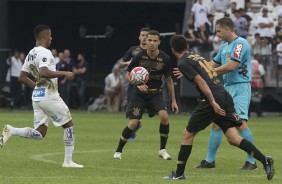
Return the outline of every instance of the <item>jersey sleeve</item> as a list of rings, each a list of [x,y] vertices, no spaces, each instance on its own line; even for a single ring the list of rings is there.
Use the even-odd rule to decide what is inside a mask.
[[[247,51],[249,48],[249,44],[245,42],[243,41],[245,40],[241,40],[235,43],[231,53],[231,57],[230,59],[234,61],[236,61],[240,63],[242,63],[242,62],[244,58],[243,56],[247,53]]]
[[[139,53],[135,56],[132,58],[132,60],[129,65],[127,69],[128,72],[131,72],[132,69],[138,66],[139,66],[139,62],[141,55],[142,57],[142,52]]]
[[[128,49],[124,56],[122,58],[123,61],[129,61],[132,57],[132,53],[133,47],[129,48],[131,49]]]
[[[47,67],[49,69],[50,64],[53,59],[54,61],[54,58],[51,52],[52,51],[47,50],[45,51],[44,51],[39,59],[39,68],[43,67]]]
[[[23,71],[29,73],[30,73],[30,69],[28,63],[28,56],[26,56],[24,63],[21,69],[21,71]]]

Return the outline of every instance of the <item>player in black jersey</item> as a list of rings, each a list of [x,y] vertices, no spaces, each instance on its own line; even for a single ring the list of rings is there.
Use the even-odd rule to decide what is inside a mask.
[[[130,48],[122,58],[120,62],[119,63],[119,68],[121,69],[127,67],[130,63],[133,57],[135,56],[143,50],[146,49],[146,42],[148,34],[148,33],[150,30],[149,28],[145,27],[144,27],[140,29],[139,38],[140,43],[139,46],[134,46],[130,47]],[[129,83],[128,85],[127,92],[127,102],[126,106],[128,105],[132,95],[133,88],[133,84]],[[139,122],[128,141],[133,141],[134,139],[137,135],[136,133],[141,126],[141,121],[139,121]]]
[[[166,160],[170,160],[171,156],[167,153],[165,149],[168,137],[169,131],[169,123],[167,109],[164,99],[161,87],[162,83],[162,77],[165,76],[165,81],[167,85],[169,93],[172,99],[171,108],[178,114],[178,107],[176,102],[173,81],[171,76],[172,72],[170,57],[162,51],[157,48],[160,44],[160,35],[158,31],[152,30],[148,32],[147,45],[147,49],[142,51],[137,55],[133,58],[127,70],[128,72],[128,76],[130,72],[134,67],[141,66],[147,69],[149,73],[149,81],[145,84],[137,86],[135,84],[132,96],[127,109],[126,116],[130,119],[127,127],[123,130],[122,135],[120,139],[118,147],[114,155],[114,159],[121,159],[122,150],[127,141],[130,137],[135,129],[145,110],[147,109],[149,117],[152,117],[158,114],[160,118],[160,126],[159,130],[160,134],[160,145],[159,156]]]
[[[164,177],[164,179],[186,179],[184,172],[187,161],[191,153],[193,141],[194,138],[198,132],[204,129],[213,122],[217,124],[222,129],[230,144],[239,148],[252,155],[263,164],[266,171],[267,179],[271,180],[274,174],[273,161],[272,157],[263,155],[252,143],[242,138],[238,133],[236,127],[241,126],[242,124],[240,119],[235,110],[233,100],[229,93],[224,88],[218,78],[217,73],[213,70],[211,65],[202,57],[188,52],[188,45],[184,36],[180,35],[175,35],[171,37],[170,42],[173,54],[179,59],[177,67],[174,71],[174,74],[179,78],[183,76],[194,84],[200,95],[198,101],[198,105],[191,116],[187,126],[183,132],[183,135],[177,162],[177,170],[169,176]]]

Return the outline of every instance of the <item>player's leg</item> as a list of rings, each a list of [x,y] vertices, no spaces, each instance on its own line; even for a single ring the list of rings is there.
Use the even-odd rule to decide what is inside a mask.
[[[243,125],[238,128],[239,131],[242,137],[252,143],[254,143],[254,140],[253,135],[247,124],[249,107],[250,103],[251,93],[251,88],[249,84],[238,84],[231,87],[230,87],[229,91],[231,91],[231,96],[233,97],[234,105],[235,109],[241,120],[243,124]],[[257,169],[257,165],[256,165],[254,157],[248,154],[247,155],[247,160],[241,169],[244,170],[252,170]]]
[[[211,122],[215,117],[215,113],[212,110],[211,106],[206,103],[210,103],[208,102],[200,102],[193,113],[186,128],[183,132],[182,141],[180,148],[179,154],[178,155],[177,168],[176,172],[171,175],[164,178],[165,179],[185,179],[184,172],[186,165],[186,163],[191,153],[194,138],[198,132],[205,129]]]
[[[238,147],[246,152],[246,153],[251,154],[252,154],[254,158],[255,158],[263,164],[264,168],[266,171],[267,179],[270,180],[271,180],[274,174],[273,161],[272,157],[268,156],[266,156],[252,144],[252,143],[238,135],[237,130],[235,127],[230,127],[232,128],[228,128],[225,132],[225,134],[230,144],[235,146]]]
[[[146,105],[146,103],[142,96],[142,95],[133,94],[132,98],[135,100],[131,100],[129,104],[127,109],[126,116],[127,117],[130,119],[128,124],[124,129],[120,138],[118,146],[114,155],[114,158],[117,159],[121,159],[121,156],[123,148],[128,141],[128,140],[132,135],[134,131],[138,125],[140,119],[141,119],[145,109]]]
[[[83,168],[84,166],[73,162],[72,160],[73,150],[74,152],[75,138],[73,124],[71,120],[70,121],[63,125],[62,126],[64,129],[64,135],[63,137],[65,150],[65,154],[64,161],[62,167],[79,168]]]
[[[180,150],[178,154],[177,168],[175,172],[173,171],[171,175],[164,177],[164,179],[175,179],[177,180],[186,179],[184,173],[186,165],[186,163],[190,155],[192,150],[193,140],[196,134],[197,133],[190,133],[186,128],[183,132],[181,146],[180,145]]]
[[[48,117],[40,107],[39,102],[33,102],[34,116],[34,128],[29,127],[21,128],[14,127],[10,125],[5,125],[3,129],[2,135],[0,137],[0,147],[2,147],[5,145],[9,138],[10,138],[13,136],[17,136],[26,138],[30,139],[41,140],[46,135],[49,118]]]
[[[208,151],[205,160],[200,161],[202,162],[195,168],[215,168],[215,162],[216,154],[221,143],[222,139],[222,131],[219,126],[218,126],[214,123],[212,123],[212,128],[211,128],[209,140],[208,145]]]
[[[72,161],[72,157],[74,149],[75,141],[74,130],[73,126],[72,119],[69,109],[62,99],[59,97],[60,98],[49,100],[45,100],[40,102],[40,105],[44,111],[52,121],[55,126],[57,127],[61,126],[64,128],[63,137],[65,151],[65,155],[64,162],[62,166],[63,167],[81,168],[84,166],[75,163]]]
[[[172,159],[170,155],[168,154],[166,150],[166,146],[169,135],[169,120],[167,110],[166,103],[163,96],[163,93],[160,93],[158,92],[154,94],[151,94],[148,103],[148,113],[149,117],[152,117],[156,115],[156,114],[159,116],[160,120],[159,130],[160,136],[160,145],[159,156],[164,159],[166,160],[170,160]]]
[[[130,103],[134,87],[134,85],[130,83],[128,84],[127,95],[127,108],[129,104]],[[137,135],[137,131],[141,128],[142,124],[141,119],[140,119],[138,124],[136,128],[137,129],[134,129],[132,134],[130,138],[127,140],[130,142],[134,141],[134,139],[135,139]]]
[[[131,137],[133,132],[136,128],[138,126],[139,120],[137,119],[130,119],[129,123],[128,124],[124,129],[120,138],[118,146],[114,155],[114,158],[117,159],[121,159],[121,155],[124,147],[126,143],[127,143],[129,138]]]
[[[158,114],[160,118],[160,124],[159,128],[160,138],[160,145],[159,156],[164,159],[166,160],[170,160],[172,159],[170,155],[168,154],[166,150],[166,146],[169,134],[169,120],[167,111],[163,110],[162,110],[158,112]]]

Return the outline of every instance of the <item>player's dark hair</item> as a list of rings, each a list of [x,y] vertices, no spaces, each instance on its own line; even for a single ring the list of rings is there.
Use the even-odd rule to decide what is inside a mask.
[[[234,31],[234,24],[232,20],[233,19],[227,18],[229,17],[225,17],[220,19],[219,19],[216,21],[216,25],[219,25],[220,27],[224,27],[228,28],[233,31]]]
[[[150,30],[148,33],[148,35],[155,35],[159,37],[160,40],[160,33],[158,31],[154,30]]]
[[[42,24],[37,26],[34,28],[34,35],[35,39],[39,38],[40,35],[43,31],[50,30],[50,27],[47,25]]]
[[[181,52],[187,50],[188,50],[188,45],[186,40],[184,36],[182,35],[175,35],[171,37],[170,40],[170,44],[171,48],[172,48],[177,52]]]
[[[149,32],[150,30],[150,28],[146,27],[144,27],[140,29],[140,32],[144,31]]]

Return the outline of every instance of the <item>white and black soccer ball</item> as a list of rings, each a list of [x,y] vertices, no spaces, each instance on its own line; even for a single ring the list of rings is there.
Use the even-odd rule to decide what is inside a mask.
[[[130,73],[130,77],[129,75],[130,81],[130,83],[136,85],[146,84],[148,82],[149,78],[149,74],[147,70],[143,67],[139,67],[141,66],[133,68],[131,72]]]

